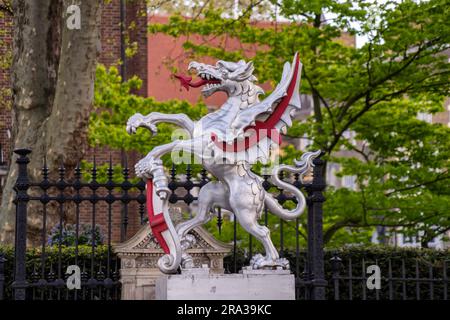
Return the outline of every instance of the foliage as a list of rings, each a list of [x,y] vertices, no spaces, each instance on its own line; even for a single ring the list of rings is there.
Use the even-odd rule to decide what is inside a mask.
[[[264,3],[260,0],[245,0],[233,1],[233,5],[230,5],[230,0],[210,0],[206,1],[200,0],[183,1],[151,0],[146,0],[149,12],[157,14],[167,15],[174,14],[181,14],[187,17],[199,17],[206,8],[222,8],[224,14],[230,17],[235,15],[238,12],[242,10],[246,10],[250,7],[254,10],[256,14],[267,14],[270,10],[270,3]]]
[[[289,250],[295,250],[297,246],[297,237],[296,233],[297,221],[284,221],[268,212],[267,219],[265,213],[258,222],[262,225],[267,225],[270,231],[271,238],[276,248],[283,248]],[[374,228],[365,228],[345,229],[339,230],[332,242],[328,243],[328,246],[344,246],[349,243],[364,245],[369,245],[371,242],[371,234]],[[234,221],[225,215],[222,220],[220,231],[217,224],[217,218],[213,219],[205,225],[205,228],[219,240],[226,243],[233,243],[234,235]],[[252,252],[264,252],[262,244],[256,238],[252,237],[237,223],[236,230],[236,243],[243,252],[247,254],[250,250],[250,240]],[[306,213],[298,218],[298,244],[299,248],[305,248],[307,244],[307,216]],[[323,227],[327,228],[334,222],[331,221]],[[281,233],[283,236],[283,240],[281,240]]]
[[[173,100],[163,102],[159,102],[152,98],[145,98],[132,93],[133,89],[137,89],[141,86],[142,81],[135,77],[123,82],[116,68],[112,67],[108,69],[100,65],[97,69],[96,76],[94,105],[96,110],[91,115],[89,130],[89,141],[92,146],[108,146],[115,149],[136,150],[142,154],[146,154],[155,146],[171,142],[174,126],[172,125],[163,123],[158,125],[158,134],[154,136],[147,130],[138,130],[137,134],[132,136],[126,133],[125,129],[125,125],[129,117],[136,113],[140,113],[146,115],[151,112],[172,113],[185,113],[192,119],[198,119],[207,112],[206,107],[202,102],[192,107],[187,101]],[[170,156],[163,158],[165,166],[170,165]]]
[[[357,277],[361,276],[363,260],[365,265],[376,264],[380,266],[382,278],[382,287],[379,293],[381,299],[388,299],[389,283],[386,279],[389,275],[389,263],[391,263],[392,277],[402,277],[402,263],[405,267],[405,277],[416,278],[416,265],[419,272],[419,277],[425,279],[431,276],[430,269],[433,273],[433,277],[440,278],[445,265],[448,271],[450,255],[449,251],[425,249],[370,246],[343,246],[336,249],[329,249],[325,251],[325,277],[328,281],[327,292],[327,298],[332,299],[334,295],[333,271],[339,270],[339,275],[344,276],[348,275],[351,258],[353,276]],[[11,285],[14,272],[14,249],[10,246],[0,246],[0,256],[4,255],[5,261],[5,282],[6,286],[5,299],[12,299]],[[306,256],[304,249],[300,248],[298,259],[294,249],[286,250],[282,253],[290,262],[292,270],[296,273],[298,264],[298,271],[303,272]],[[28,248],[26,257],[28,278],[30,279],[35,270],[39,270],[41,254],[40,248]],[[92,250],[91,246],[81,245],[78,249],[78,264],[88,271],[90,270],[91,254]],[[66,270],[67,266],[75,263],[75,246],[67,247],[63,246],[61,252],[62,270]],[[53,265],[53,272],[56,272],[59,258],[58,253],[58,247],[46,247],[47,272],[49,272],[49,266]],[[104,273],[107,259],[107,246],[97,246],[94,258],[97,268],[101,265]],[[238,270],[249,261],[247,254],[240,245],[237,249],[236,264]],[[340,298],[344,300],[349,298],[349,280],[339,280]],[[394,299],[402,299],[403,286],[401,281],[392,281]],[[408,281],[406,285],[408,299],[416,299],[416,285],[415,281]],[[353,285],[353,298],[358,299],[362,298],[361,280],[354,280]],[[429,299],[430,289],[428,282],[423,282],[419,285],[422,299]],[[443,282],[434,282],[434,299],[442,299],[443,289]],[[228,273],[234,270],[234,262],[232,254],[224,258],[224,267]],[[112,253],[113,265],[110,272],[116,271],[116,255]],[[336,256],[342,261],[333,268],[333,260]],[[367,291],[368,298],[375,299],[374,292]]]
[[[66,224],[62,225],[62,226],[58,224],[53,227],[48,238],[47,244],[50,246],[59,246],[60,244],[64,246],[72,246],[76,245],[77,235],[76,224]],[[103,240],[104,238],[99,227],[95,225],[94,234],[94,240],[92,240],[92,226],[88,224],[83,224],[78,232],[78,245],[92,245],[93,241],[95,246],[103,245]]]
[[[420,239],[424,244],[450,229],[450,221],[448,213],[450,198],[450,186],[448,182],[448,170],[450,155],[450,128],[440,124],[431,124],[418,120],[415,116],[420,106],[410,101],[401,100],[397,102],[398,108],[394,108],[388,104],[383,104],[373,111],[372,116],[365,116],[354,126],[358,139],[371,146],[367,157],[355,158],[342,158],[333,160],[344,165],[343,175],[353,175],[357,177],[358,191],[342,190],[335,190],[324,208],[331,209],[339,206],[339,201],[345,201],[347,209],[341,206],[339,212],[347,210],[346,216],[350,225],[354,223],[365,226],[383,226],[400,227],[406,235],[415,236],[420,235]]]
[[[449,6],[446,0],[388,2],[374,1],[284,0],[253,3],[248,7],[271,4],[288,23],[278,23],[274,14],[271,26],[262,28],[254,19],[253,10],[242,10],[238,18],[232,19],[219,7],[207,7],[193,19],[173,14],[167,24],[150,24],[150,33],[164,33],[173,37],[188,36],[184,46],[189,58],[207,56],[228,60],[253,59],[259,81],[274,83],[280,78],[283,62],[291,60],[294,53],[299,52],[303,66],[302,93],[312,95],[314,113],[303,123],[296,122],[288,132],[289,137],[311,137],[310,149],[321,149],[326,152],[326,159],[340,164],[342,168],[340,175],[356,175],[356,190],[330,188],[327,193],[328,200],[325,204],[325,240],[342,243],[353,238],[358,242],[365,242],[369,233],[378,224],[400,229],[405,233],[420,234],[423,244],[450,229],[448,171],[450,129],[444,125],[427,123],[417,119],[418,113],[435,114],[443,110],[443,103],[450,90],[450,66],[445,52],[450,46]],[[359,48],[352,45],[352,36],[365,36],[368,42]],[[225,47],[229,37],[238,39],[241,44],[235,51]],[[289,146],[283,160],[288,162],[299,153],[290,152],[294,147]],[[341,151],[352,151],[353,157],[340,157]],[[359,142],[353,143],[350,132],[354,132]],[[193,40],[192,34],[199,34],[200,40]]]

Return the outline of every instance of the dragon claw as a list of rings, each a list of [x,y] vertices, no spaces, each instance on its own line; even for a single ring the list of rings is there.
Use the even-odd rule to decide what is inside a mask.
[[[288,259],[283,258],[273,259],[269,257],[261,255],[262,254],[255,254],[257,255],[253,256],[250,262],[250,266],[254,269],[269,269],[280,268],[288,270],[290,268]]]
[[[126,131],[130,134],[135,134],[138,127],[145,127],[149,129],[152,133],[154,136],[157,132],[157,128],[155,124],[151,122],[152,121],[148,118],[146,119],[142,114],[138,113],[137,113],[132,116],[131,116],[127,122]]]
[[[160,159],[156,159],[152,157],[148,157],[150,158],[145,158],[139,161],[135,166],[135,171],[136,175],[140,178],[147,179],[151,178],[152,174],[153,171],[161,166],[162,166],[162,162]]]
[[[165,199],[169,195],[170,191],[167,186],[167,180],[165,176],[163,167],[162,160],[151,157],[146,157],[138,162],[135,166],[135,172],[138,177],[145,180],[153,179],[154,184],[156,193],[161,199]]]
[[[129,134],[133,134],[136,133],[137,128],[141,126],[142,125],[144,120],[144,116],[142,114],[138,113],[137,113],[132,116],[131,116],[127,122],[126,130]]]

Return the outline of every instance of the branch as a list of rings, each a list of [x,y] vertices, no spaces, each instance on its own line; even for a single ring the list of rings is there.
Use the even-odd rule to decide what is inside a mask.
[[[305,12],[295,12],[296,17],[297,16],[301,16],[307,19],[307,21],[311,21],[315,18],[314,17]],[[283,9],[284,8],[282,4],[281,4],[277,1],[276,1],[271,3],[275,5],[275,6],[281,9]],[[291,17],[293,21],[296,21],[295,18],[293,18]],[[286,18],[288,17],[287,15]]]
[[[418,223],[431,219],[437,216],[442,215],[441,213],[436,213],[429,216],[421,217],[417,219],[413,220],[408,220],[408,222],[386,223],[380,221],[374,222],[376,223],[362,222],[362,218],[355,218],[357,217],[349,218],[345,219],[337,222],[326,230],[323,237],[325,244],[329,242],[336,232],[343,228],[348,227],[360,228],[367,227],[374,227],[378,226],[389,227],[416,227]],[[375,210],[372,208],[366,208],[369,210]],[[382,210],[390,210],[388,209],[379,209]]]
[[[11,16],[14,16],[14,13],[10,4],[6,4],[3,0],[0,4],[0,11],[6,12],[7,13]]]
[[[412,190],[420,187],[432,184],[436,182],[445,180],[450,179],[450,176],[446,175],[448,172],[448,170],[443,173],[439,175],[439,176],[432,180],[428,181],[418,184],[408,187],[397,189],[387,193],[385,195],[388,197],[394,194],[395,193]]]
[[[365,105],[357,114],[350,118],[346,124],[343,127],[339,133],[335,135],[334,139],[330,145],[327,149],[328,153],[332,153],[331,152],[337,144],[343,133],[355,122],[375,105],[382,101],[385,101],[390,98],[398,95],[406,93],[406,92],[417,83],[412,83],[404,88],[395,92],[385,95],[377,100],[370,103],[368,98],[366,98]],[[369,95],[371,92],[366,93]],[[422,81],[426,79],[425,77]]]
[[[427,243],[429,242],[438,236],[444,234],[450,230],[450,226],[448,227],[443,228],[436,230],[430,230],[432,231],[430,234],[429,229],[427,233],[429,235],[426,237],[420,238],[421,242],[425,242]]]
[[[336,232],[345,227],[359,227],[358,223],[360,222],[360,219],[354,218],[350,218],[337,222],[330,227],[324,232],[323,239],[324,244],[327,244],[332,238]]]
[[[423,52],[428,48],[432,48],[442,38],[438,37],[421,44],[417,46],[417,50],[409,57],[405,55],[401,62],[407,61],[399,68],[389,73],[385,76],[373,82],[369,78],[369,83],[371,83],[368,88],[364,91],[352,97],[349,97],[347,102],[341,109],[338,116],[338,122],[342,121],[346,113],[351,106],[360,99],[366,96],[378,86],[385,82],[390,80],[401,73],[403,71],[419,58],[423,58],[428,56],[437,54],[437,51]],[[447,49],[443,48],[438,52],[442,52]],[[369,72],[368,77],[372,76]],[[405,49],[405,53],[408,51]],[[368,71],[371,69],[369,67]]]
[[[198,47],[203,46],[206,44],[210,43],[217,38],[225,33],[226,35],[225,29],[229,28],[235,24],[237,22],[246,17],[249,12],[255,7],[257,6],[265,0],[259,0],[254,3],[252,3],[244,10],[240,16],[235,19],[227,19],[230,20],[223,24],[220,30],[221,31],[215,31],[215,35],[206,39],[203,37],[201,38],[205,39],[200,43],[194,46]],[[184,54],[184,50],[181,53],[172,59],[170,60],[174,61],[178,60]],[[186,35],[187,39],[183,42],[186,43],[190,40],[189,39],[190,32]],[[203,10],[200,10],[197,15],[197,17],[198,17]],[[194,21],[196,20],[191,20]]]
[[[203,12],[204,8],[209,4],[210,0],[206,0],[208,1],[205,1],[203,5],[200,8],[198,12],[194,18],[193,17],[193,21],[197,20],[202,12]]]
[[[365,144],[362,147],[362,149],[359,149],[354,146],[351,143],[348,145],[345,146],[349,148],[353,151],[354,151],[363,156],[367,164],[368,162],[369,164],[370,160],[369,155],[365,153],[364,154]]]
[[[405,64],[398,69],[381,78],[374,82],[372,82],[366,90],[348,99],[347,103],[341,108],[341,111],[338,116],[338,122],[342,121],[346,113],[351,106],[360,99],[368,95],[376,87],[381,84],[391,79],[400,73],[404,70],[418,57],[421,52],[421,48],[419,48]]]
[[[336,128],[333,115],[332,114],[330,107],[327,101],[326,101],[315,87],[311,80],[307,74],[306,72],[306,68],[305,67],[303,68],[304,76],[308,82],[312,90],[319,98],[322,103],[326,109],[331,121],[332,126],[333,134],[336,134]]]

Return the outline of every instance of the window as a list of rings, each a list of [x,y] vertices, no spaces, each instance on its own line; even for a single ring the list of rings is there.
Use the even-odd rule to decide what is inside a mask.
[[[349,176],[343,176],[342,179],[342,187],[347,188],[353,190],[357,189],[356,188],[356,176],[352,175],[347,175]]]
[[[356,144],[356,139],[355,141],[356,133],[354,131],[350,130],[346,130],[343,134],[343,136],[351,145],[355,146]]]
[[[432,123],[432,114],[421,112],[419,112],[417,116],[418,119],[424,121],[428,123]]]

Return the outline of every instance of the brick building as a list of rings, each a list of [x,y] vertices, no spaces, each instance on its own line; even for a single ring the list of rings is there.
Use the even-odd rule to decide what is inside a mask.
[[[10,83],[9,70],[7,70],[5,65],[10,57],[10,51],[12,40],[12,17],[6,13],[0,13],[0,187],[4,182],[4,178],[7,172],[7,164],[9,160],[10,145],[9,140],[9,128],[11,124],[11,117],[9,109],[10,103],[9,94]]]

